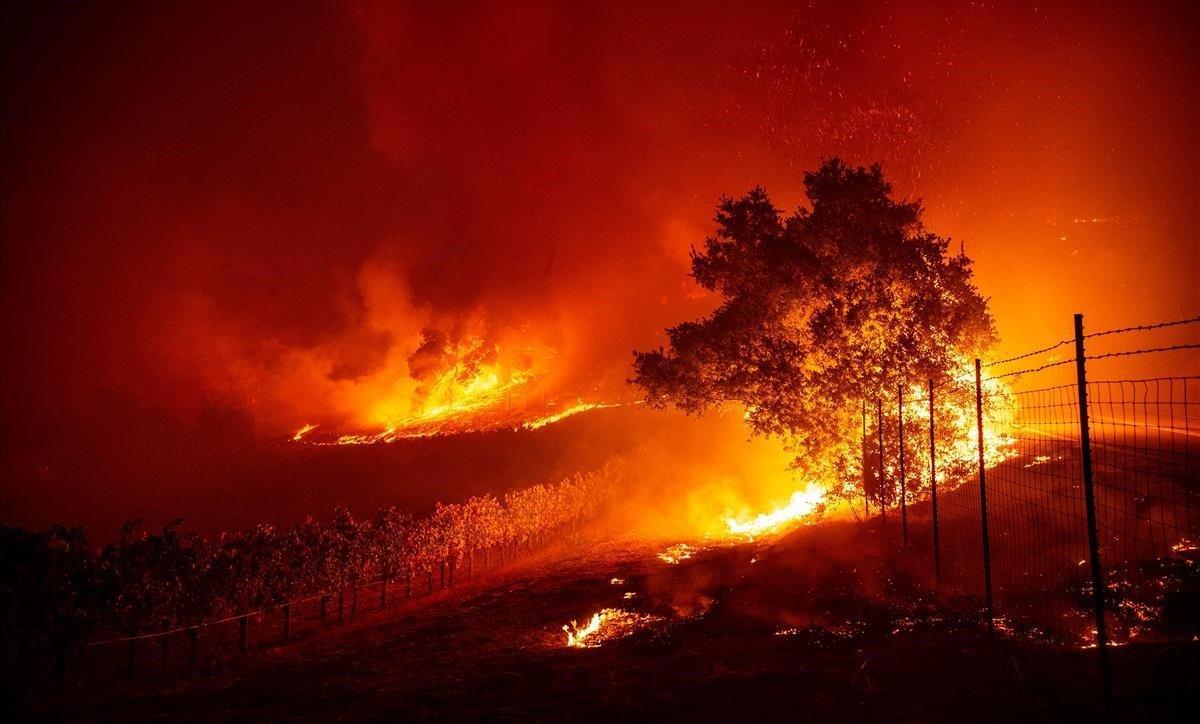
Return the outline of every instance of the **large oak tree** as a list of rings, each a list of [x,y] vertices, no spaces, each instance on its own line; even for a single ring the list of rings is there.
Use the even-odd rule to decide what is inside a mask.
[[[963,361],[994,342],[994,328],[986,303],[973,282],[970,260],[963,253],[949,254],[950,242],[922,226],[920,202],[895,201],[879,166],[853,168],[834,158],[804,177],[810,207],[785,216],[759,187],[737,200],[726,198],[718,206],[716,235],[692,253],[692,275],[701,286],[720,295],[720,306],[705,318],[668,328],[669,348],[635,353],[635,381],[652,406],[674,405],[692,414],[729,403],[739,403],[753,432],[782,437],[796,454],[796,467],[814,475],[848,481],[858,465],[862,402],[894,398],[900,385],[914,385],[960,373]]]

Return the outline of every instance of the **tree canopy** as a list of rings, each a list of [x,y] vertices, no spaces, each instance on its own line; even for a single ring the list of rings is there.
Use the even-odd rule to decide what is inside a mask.
[[[782,437],[797,455],[796,466],[814,473],[844,466],[857,445],[861,401],[894,395],[898,386],[941,377],[995,341],[994,326],[985,301],[974,285],[970,261],[963,253],[949,254],[950,241],[924,229],[920,202],[893,200],[879,165],[854,168],[834,158],[804,177],[809,206],[787,216],[774,206],[763,188],[755,188],[739,200],[724,198],[718,206],[716,235],[706,240],[702,251],[692,250],[692,276],[703,287],[720,295],[722,302],[709,316],[667,329],[669,348],[635,353],[633,382],[643,388],[648,405],[674,405],[692,414],[726,403],[739,403],[753,432]]]

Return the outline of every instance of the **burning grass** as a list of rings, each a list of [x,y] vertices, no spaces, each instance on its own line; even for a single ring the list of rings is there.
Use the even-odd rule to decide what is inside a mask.
[[[692,546],[686,543],[678,543],[670,546],[657,554],[657,558],[668,564],[677,564],[692,557],[696,551]]]
[[[401,440],[455,435],[479,432],[537,430],[582,413],[620,406],[613,402],[577,400],[569,403],[547,401],[538,406],[516,409],[511,406],[507,392],[495,396],[489,396],[471,403],[441,406],[420,414],[392,421],[378,430],[338,434],[331,431],[326,434],[311,435],[320,425],[307,423],[292,436],[291,441],[322,445],[366,445],[397,442]]]
[[[571,648],[596,648],[609,641],[626,636],[635,631],[662,619],[656,616],[613,608],[605,608],[595,613],[581,624],[575,620],[562,627],[566,637],[566,647]]]
[[[428,336],[421,348],[407,362],[411,379],[385,387],[360,401],[352,417],[361,426],[359,430],[336,432],[333,427],[309,422],[296,431],[291,440],[313,444],[357,445],[394,442],[398,440],[500,430],[535,430],[587,411],[617,406],[617,403],[580,397],[547,397],[545,386],[557,350],[527,341],[503,345],[472,335],[452,342],[435,333]],[[323,429],[316,435],[309,434],[319,427]],[[530,403],[539,397],[541,403]]]
[[[774,510],[760,514],[748,520],[740,521],[732,517],[725,519],[730,533],[751,538],[783,530],[811,515],[823,509],[826,491],[816,484],[810,483],[805,489],[794,492],[787,504]]]

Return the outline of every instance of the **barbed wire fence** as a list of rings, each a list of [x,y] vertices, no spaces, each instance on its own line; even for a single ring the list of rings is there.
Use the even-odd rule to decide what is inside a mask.
[[[863,438],[879,437],[875,462],[864,462],[864,503],[898,498],[925,528],[917,532],[939,593],[977,608],[988,630],[1094,649],[1106,716],[1113,718],[1113,673],[1108,649],[1133,643],[1191,640],[1200,633],[1200,410],[1200,317],[1085,333],[1082,314],[1074,316],[1074,336],[1027,353],[992,361],[975,360],[973,367],[936,385],[934,379],[898,392],[893,424],[864,415]],[[1130,335],[1160,335],[1164,329],[1185,339],[1133,344]],[[1142,363],[1125,377],[1108,365],[1136,358]],[[902,511],[900,532],[905,548],[910,548],[910,521]],[[916,464],[914,437],[926,444],[924,466]],[[1109,351],[1088,351],[1098,341],[1123,346]],[[883,437],[897,435],[886,458]]]

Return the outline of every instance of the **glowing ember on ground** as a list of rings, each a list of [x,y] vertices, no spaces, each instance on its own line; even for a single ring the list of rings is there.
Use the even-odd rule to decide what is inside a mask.
[[[1196,542],[1186,537],[1184,537],[1171,546],[1171,550],[1176,553],[1195,552],[1199,547]]]
[[[785,637],[807,636],[812,644],[819,647],[827,647],[838,642],[852,641],[863,636],[867,630],[864,624],[855,622],[847,622],[842,624],[800,627],[794,626],[780,626],[773,632],[773,636]]]
[[[994,630],[1006,636],[1014,636],[1014,630],[1008,617],[1002,616],[995,616],[993,619]]]
[[[810,483],[803,491],[795,491],[787,504],[775,510],[761,514],[747,521],[739,521],[733,518],[727,518],[726,523],[731,533],[752,537],[777,531],[817,511],[825,500],[825,489]]]
[[[656,555],[659,559],[669,564],[676,564],[683,560],[691,558],[695,551],[691,546],[685,543],[680,543],[671,546]]]
[[[1113,648],[1125,646],[1129,643],[1128,642],[1118,641],[1113,641],[1109,640],[1106,645],[1109,648]],[[1086,643],[1080,646],[1080,650],[1089,650],[1098,648],[1098,643],[1094,641],[1090,643]]]
[[[566,646],[572,648],[595,648],[610,640],[621,637],[640,627],[660,619],[648,614],[641,614],[618,609],[607,608],[593,614],[583,625],[575,621],[563,626],[566,637]]]

